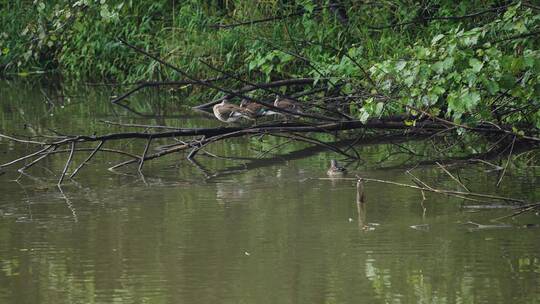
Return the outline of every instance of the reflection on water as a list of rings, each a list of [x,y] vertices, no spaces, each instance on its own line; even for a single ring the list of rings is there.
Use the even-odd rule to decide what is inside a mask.
[[[249,161],[198,157],[198,165],[184,160],[179,156],[145,164],[145,182],[136,175],[114,174],[105,170],[106,164],[118,162],[119,156],[100,156],[81,172],[76,183],[66,183],[61,192],[54,186],[65,160],[62,156],[52,157],[20,178],[11,170],[0,178],[0,303],[421,303],[532,303],[540,301],[540,245],[537,228],[527,229],[521,225],[538,223],[538,216],[530,215],[503,223],[513,225],[509,228],[469,230],[468,222],[491,225],[489,220],[509,213],[504,208],[471,213],[461,207],[464,201],[428,193],[424,202],[421,193],[410,189],[365,182],[316,180],[308,178],[324,177],[328,161],[333,155],[308,151],[303,156],[292,153],[273,161]],[[515,170],[502,189],[495,188],[497,177],[474,166],[460,169],[460,175],[472,191],[503,194],[539,201],[538,182],[530,172]],[[15,130],[26,121],[42,131],[43,124],[58,128],[65,117],[61,109],[52,110],[52,120],[44,120],[41,112],[28,107],[24,115],[4,104],[12,112],[3,111],[2,128]],[[360,150],[366,162],[356,169],[363,176],[409,183],[411,179],[401,170],[370,170],[378,158],[378,147],[368,146]],[[460,189],[438,166],[415,169],[415,175],[430,184]],[[220,155],[252,157],[260,151],[249,151],[245,139],[212,146],[210,152]],[[109,112],[105,106],[71,124],[74,130],[104,128],[96,120]],[[0,162],[13,159],[12,153],[21,153],[26,149],[0,140]],[[23,98],[39,103],[41,97],[29,90]],[[190,124],[214,124],[202,118],[184,122]],[[14,91],[5,91],[20,108]],[[168,119],[164,123],[182,125],[179,121]],[[412,225],[430,229],[411,229]],[[87,96],[102,96],[96,92]]]

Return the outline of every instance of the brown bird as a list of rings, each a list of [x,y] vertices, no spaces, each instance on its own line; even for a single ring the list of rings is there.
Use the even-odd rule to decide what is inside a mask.
[[[221,121],[229,123],[234,122],[241,118],[250,118],[246,114],[246,110],[236,105],[228,103],[227,98],[220,103],[213,106],[213,112],[216,118]]]
[[[302,113],[302,110],[299,104],[290,99],[282,98],[281,99],[279,95],[276,95],[276,98],[274,102],[274,106],[277,108],[283,109],[294,112],[301,113]]]
[[[327,171],[327,175],[330,177],[340,177],[346,175],[347,171],[347,169],[339,165],[336,160],[332,159],[331,162],[330,168]]]
[[[242,99],[240,106],[241,108],[245,109],[245,114],[247,114],[250,118],[255,119],[263,116],[272,115],[279,115],[280,113],[273,111],[270,110],[266,108],[262,105],[255,102],[251,102],[246,99]]]

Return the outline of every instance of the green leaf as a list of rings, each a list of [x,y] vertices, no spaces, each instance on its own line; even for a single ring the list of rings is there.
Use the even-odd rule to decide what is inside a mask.
[[[524,62],[524,66],[528,68],[533,68],[537,59],[537,57],[530,53],[526,54],[525,53],[523,60]]]
[[[474,92],[467,92],[466,94],[462,95],[461,100],[468,111],[472,111],[478,104],[480,100],[480,95],[478,92],[472,91]]]
[[[452,68],[454,64],[454,58],[452,57],[447,57],[443,62],[443,69],[446,71],[452,69]]]
[[[477,73],[482,69],[483,65],[483,63],[477,59],[476,58],[472,58],[470,59],[469,60],[469,64],[472,68],[473,71]]]
[[[434,94],[439,96],[445,93],[446,91],[446,89],[440,86],[435,86],[433,87],[432,87],[430,91]]]
[[[370,116],[370,114],[368,112],[363,109],[360,110],[362,110],[359,119],[362,124],[365,124],[369,118]]]
[[[442,34],[439,34],[437,35],[432,39],[431,44],[433,45],[435,44],[440,40],[446,36]]]
[[[502,89],[510,89],[514,87],[516,82],[516,81],[515,77],[511,74],[505,73],[507,74],[502,75],[500,83]]]
[[[535,127],[538,129],[540,129],[540,110],[539,110],[535,113],[534,118]]]
[[[405,120],[404,123],[406,126],[415,126],[416,124],[416,120]]]
[[[447,115],[450,116],[450,115],[455,119],[459,118],[465,110],[461,101],[460,98],[457,97],[456,93],[453,92],[448,95],[447,100],[448,104]]]
[[[499,84],[495,81],[487,79],[482,79],[482,82],[484,86],[485,86],[487,90],[491,95],[495,95],[499,90]]]
[[[431,67],[433,71],[434,71],[438,74],[442,74],[444,70],[444,65],[443,61],[439,61],[435,63],[431,66]]]
[[[317,73],[316,73],[314,77],[313,75],[313,85],[318,85],[316,84],[320,81],[318,80],[321,80],[321,74]]]
[[[257,66],[257,65],[256,61],[250,61],[248,66],[248,70],[251,71]]]
[[[440,112],[441,114],[441,109],[439,108],[431,108],[430,111],[431,115],[434,116],[439,116]]]
[[[382,102],[378,102],[380,103],[377,103],[375,111],[375,115],[377,116],[381,115],[382,112],[384,108],[384,103]]]
[[[398,72],[404,69],[407,64],[407,61],[403,60],[402,60],[398,61],[398,62],[395,67],[396,71],[398,71]]]

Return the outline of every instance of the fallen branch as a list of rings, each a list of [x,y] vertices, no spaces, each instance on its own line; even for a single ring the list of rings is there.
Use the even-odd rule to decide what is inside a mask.
[[[306,11],[303,9],[301,9],[289,14],[271,17],[260,19],[251,20],[242,22],[237,22],[239,23],[225,25],[221,24],[216,24],[209,26],[216,29],[228,29],[240,26],[251,25],[261,23],[285,19],[292,17],[304,15]],[[315,8],[314,11],[319,11],[323,8]]]
[[[444,16],[424,17],[416,18],[413,20],[400,23],[396,23],[388,25],[380,26],[368,26],[369,29],[374,30],[379,30],[410,25],[417,24],[429,21],[438,20],[461,20],[470,18],[474,18],[485,14],[495,12],[499,12],[514,4],[512,3],[509,4],[493,8],[486,9],[473,13],[465,15],[455,16]]]
[[[496,186],[499,187],[499,186],[502,181],[505,174],[507,168],[510,162],[511,157],[514,149],[514,145],[516,140],[516,136],[514,136],[508,156],[507,161],[501,173],[497,183]]]
[[[48,150],[53,146],[51,145],[46,145],[46,147],[33,153],[27,155],[16,159],[1,165],[0,164],[0,168],[7,167],[11,165],[19,162],[33,157],[37,155],[39,155]],[[0,137],[9,138],[13,138],[14,141],[19,142],[16,138],[5,136],[4,136],[1,134],[0,133]],[[41,146],[41,143],[37,143],[40,144]]]
[[[106,141],[100,141],[100,142],[96,147],[84,161],[74,170],[70,176],[70,179],[72,179],[84,165],[90,161],[93,156],[97,153],[105,142]]]
[[[471,191],[459,180],[459,179],[454,176],[442,165],[438,162],[435,163],[439,166],[439,167],[442,170],[459,185],[464,189],[469,192]]]
[[[297,111],[290,111],[283,108],[276,107],[273,103],[266,102],[255,99],[247,98],[251,101],[264,106],[270,109],[281,113],[282,112],[295,115],[293,116],[305,117],[318,119],[324,121],[340,121],[334,118],[325,116],[319,115],[310,114]],[[280,92],[267,88],[262,87],[256,84],[242,79],[222,70],[217,68],[202,60],[198,60],[203,64],[212,69],[223,74],[231,77],[237,80],[247,84],[258,88],[271,93],[279,96]],[[329,110],[323,107],[314,106],[325,111],[332,112],[344,117],[348,120],[352,120],[350,117],[341,113]],[[301,104],[301,101],[289,95],[281,94],[283,98],[289,99],[297,103]],[[333,85],[337,87],[337,84],[333,84]]]
[[[148,139],[142,155],[141,154],[138,170],[139,173],[142,174],[142,166],[143,168],[145,158],[151,143],[152,139],[151,135]]]
[[[100,120],[100,122],[110,125],[112,125],[126,127],[142,128],[147,129],[162,129],[173,130],[177,130],[180,129],[176,127],[172,127],[157,125],[151,125],[135,124],[131,124],[116,122],[104,120]]]
[[[194,85],[198,84],[200,83],[190,80],[184,80],[180,81],[171,81],[153,82],[147,81],[149,82],[140,82],[136,87],[121,95],[111,100],[111,103],[115,104],[127,98],[133,94],[144,88],[150,87],[171,86]],[[210,82],[224,80],[229,77],[222,77],[218,78],[203,80],[206,82]]]
[[[247,93],[258,89],[267,88],[272,88],[285,86],[308,85],[312,85],[316,81],[312,78],[298,78],[296,79],[290,79],[280,80],[272,82],[266,83],[261,83],[254,85],[248,85],[238,90],[233,91],[236,94],[228,94],[223,97],[210,102],[198,105],[193,107],[195,109],[202,109],[211,107],[221,102],[226,99],[234,98],[236,95],[241,94]]]
[[[136,51],[170,68],[179,73],[183,76],[201,85],[229,94],[233,95],[237,97],[245,99],[265,106],[276,111],[293,115],[303,117],[317,119],[325,121],[337,121],[339,120],[317,115],[297,112],[281,108],[278,108],[271,104],[259,101],[249,96],[238,94],[228,89],[222,88],[209,82],[203,81],[191,76],[179,68],[150,53],[135,46],[122,39],[119,39],[123,44]]]
[[[407,184],[389,181],[377,179],[361,177],[355,178],[317,178],[320,180],[344,180],[357,181],[360,179],[367,181],[394,185],[402,187],[406,187],[419,190],[436,193],[454,196],[459,195],[468,197],[469,196],[478,197],[509,202],[523,204],[527,204],[527,201],[520,199],[513,198],[487,194],[478,193],[470,192],[465,192],[452,190],[438,189],[429,187],[425,187]]]
[[[70,152],[70,149],[56,150],[59,146],[54,146],[51,151],[44,151],[38,154],[32,156],[40,156],[30,163],[17,170],[20,172],[25,170],[29,168],[46,157],[50,155]],[[119,154],[131,157],[132,158],[138,158],[140,157],[131,153],[119,150],[111,149],[100,149],[101,152],[107,152]],[[7,167],[24,160],[33,157],[31,156],[26,156],[2,165],[0,167]],[[77,152],[82,151],[92,151],[92,148],[78,148],[74,150]]]
[[[536,204],[531,204],[526,206],[522,206],[520,209],[522,210],[516,212],[509,215],[504,216],[493,219],[490,221],[499,221],[503,219],[509,218],[513,218],[522,214],[526,212],[531,211],[535,209],[539,209],[540,207],[540,203],[534,203]]]
[[[25,170],[31,167],[54,152],[57,148],[57,146],[55,146],[49,151],[47,148],[47,152],[42,155],[36,159],[29,163],[18,169],[18,172],[23,173],[24,171]],[[25,158],[20,158],[22,159],[16,160],[19,161]]]
[[[58,182],[58,187],[60,187],[62,183],[70,164],[71,164],[75,149],[76,142],[71,142],[71,148],[70,153],[67,160],[65,165]]]

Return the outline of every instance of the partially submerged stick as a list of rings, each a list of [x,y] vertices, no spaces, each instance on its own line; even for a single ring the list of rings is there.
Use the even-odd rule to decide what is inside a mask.
[[[84,165],[90,161],[93,156],[97,153],[105,142],[106,141],[101,141],[96,147],[84,161],[75,169],[69,177],[72,178],[73,178]]]
[[[439,167],[442,170],[449,176],[459,185],[464,189],[469,192],[471,191],[459,180],[459,179],[455,177],[442,165],[438,162],[435,163],[439,166]]]
[[[62,183],[68,169],[70,165],[71,164],[75,149],[75,142],[71,142],[71,148],[70,153],[67,160],[65,165],[58,182],[58,187],[60,187]]]
[[[430,187],[424,187],[396,182],[377,179],[369,178],[362,177],[361,179],[365,181],[375,182],[380,183],[388,184],[420,190],[442,194],[455,196],[457,195],[479,197],[517,203],[525,204],[528,202],[524,200],[508,197],[486,194],[470,192],[465,192],[452,190],[438,189]],[[357,181],[361,177],[353,178],[347,178],[317,178],[320,180],[344,180]]]

